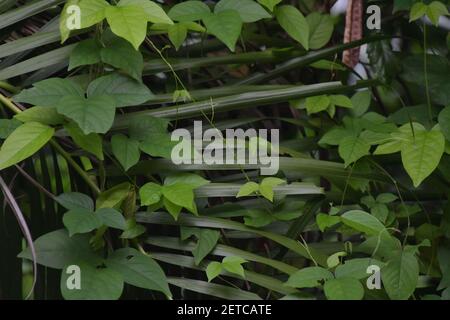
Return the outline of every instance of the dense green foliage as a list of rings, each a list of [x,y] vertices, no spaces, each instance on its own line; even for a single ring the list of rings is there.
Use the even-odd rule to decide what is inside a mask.
[[[52,0],[20,1],[0,0],[0,181],[4,205],[0,217],[0,298],[25,298],[33,287],[34,299],[206,299],[450,299],[450,91],[450,34],[438,21],[448,15],[447,2],[418,0],[366,1],[381,7],[381,30],[364,30],[364,38],[343,45],[345,17],[328,14],[334,0],[279,0],[161,1],[162,5],[149,0]],[[176,165],[171,162],[171,132],[178,128],[192,129],[194,119],[215,128],[280,128],[280,169],[276,176],[262,176],[254,165]],[[343,51],[363,45],[368,54],[358,70],[340,63]],[[365,283],[370,265],[381,267],[381,289],[369,289]],[[66,286],[72,264],[81,267],[81,290],[71,290]],[[81,29],[69,30],[72,5],[80,6]]]

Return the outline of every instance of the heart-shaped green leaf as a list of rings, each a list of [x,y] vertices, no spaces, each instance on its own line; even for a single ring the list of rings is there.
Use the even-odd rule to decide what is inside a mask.
[[[57,109],[59,113],[75,121],[83,132],[87,134],[94,132],[97,133],[106,133],[111,127],[113,123],[116,109],[115,102],[112,98],[105,95],[99,96],[94,96],[86,98],[72,95],[73,96],[66,96],[60,100]]]

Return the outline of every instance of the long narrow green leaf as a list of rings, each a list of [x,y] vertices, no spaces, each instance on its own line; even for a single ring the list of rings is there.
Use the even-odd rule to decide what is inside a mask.
[[[144,223],[180,225],[215,228],[228,229],[253,233],[269,239],[287,248],[305,258],[316,261],[319,265],[326,265],[326,256],[312,249],[308,250],[298,242],[282,235],[251,228],[241,223],[224,219],[207,217],[201,216],[202,217],[197,217],[185,214],[180,214],[178,221],[174,221],[170,215],[165,213],[155,213],[141,212],[136,215],[137,221]]]
[[[343,163],[304,158],[297,158],[279,157],[279,170],[288,173],[302,174],[306,177],[311,176],[335,177],[347,179],[351,176],[352,179],[359,179],[370,180],[389,183],[388,178],[379,174],[358,170],[351,171],[345,168]],[[170,160],[164,159],[157,159],[153,160],[141,161],[137,165],[130,169],[129,173],[133,175],[142,174],[148,174],[187,171],[221,171],[250,170],[257,170],[261,166],[252,164],[236,165],[230,164],[217,165],[195,164],[187,164],[175,165]],[[120,171],[108,171],[111,176],[120,175]]]
[[[270,80],[278,77],[295,69],[299,69],[312,63],[352,48],[358,47],[364,44],[383,40],[389,38],[389,36],[374,36],[351,42],[346,44],[342,44],[332,47],[310,52],[304,56],[294,58],[286,62],[267,73],[262,73],[253,75],[246,79],[236,82],[235,85],[248,85],[252,84],[265,83]]]
[[[17,53],[27,50],[32,49],[54,42],[59,41],[60,37],[59,31],[52,31],[50,32],[38,33],[28,37],[21,38],[17,40],[9,42],[0,46],[0,58],[1,58]]]
[[[272,277],[246,270],[245,273],[245,279],[250,282],[254,283],[260,286],[286,295],[290,294],[299,293],[295,289],[284,286],[283,282],[280,281]],[[205,271],[210,261],[204,259],[198,266],[196,265],[193,257],[182,255],[166,253],[151,253],[152,258],[170,264],[197,270]],[[239,275],[227,272],[224,272],[222,275],[235,278],[242,279]]]
[[[249,261],[252,261],[267,265],[271,267],[289,275],[295,273],[298,269],[283,262],[275,260],[265,257],[243,250],[229,246],[217,244],[215,248],[210,253],[211,255],[215,255],[224,257],[229,256],[238,256],[243,258]],[[196,243],[192,241],[182,241],[178,238],[170,237],[148,237],[145,241],[149,244],[160,247],[173,249],[185,251],[190,251],[194,250]]]
[[[1,1],[0,2],[0,13],[2,13],[13,7],[16,4],[16,0],[3,0]]]
[[[189,91],[190,96],[196,101],[203,100],[238,94],[255,91],[263,91],[280,89],[291,88],[295,85],[251,85],[249,86],[226,86],[206,89],[192,90]],[[150,100],[142,105],[152,105],[166,103],[173,103],[173,94],[169,93],[170,94],[160,94],[156,95]]]
[[[202,198],[215,197],[235,197],[238,193],[242,185],[243,184],[219,183],[212,183],[202,186],[196,189],[195,192],[196,197]],[[323,193],[323,188],[318,187],[311,183],[297,183],[295,184],[277,186],[272,189],[277,196],[288,195],[320,194]]]
[[[278,53],[272,50],[268,50],[260,52],[251,52],[229,55],[211,57],[199,58],[173,59],[167,60],[175,71],[179,70],[202,67],[243,63],[241,64],[258,62],[262,63],[283,61],[299,54],[299,52],[295,50],[288,52]],[[167,64],[161,59],[156,59],[144,64],[144,69],[143,73],[147,75],[162,72],[166,72],[171,70]]]
[[[331,82],[308,85],[276,90],[269,90],[261,92],[251,92],[224,97],[218,98],[212,101],[209,100],[176,106],[166,107],[145,111],[130,113],[117,117],[113,129],[119,129],[126,128],[131,121],[138,119],[145,115],[170,119],[179,119],[188,118],[205,114],[217,113],[222,112],[259,106],[264,106],[306,97],[324,94],[345,92],[354,90],[360,88],[377,85],[379,81],[373,80],[367,81],[359,81],[356,85],[350,86],[345,86],[338,82]],[[0,71],[0,79],[2,78]]]
[[[0,70],[0,80],[5,80],[17,76],[48,67],[64,62],[68,63],[68,59],[71,52],[76,44],[72,44],[64,47],[59,48],[43,54],[37,56]]]
[[[6,58],[1,61],[0,66],[0,70],[10,66],[14,64],[24,58],[33,49],[29,49],[12,55],[7,56]],[[59,16],[56,16],[56,17],[50,20],[31,36],[23,38],[28,38],[38,34],[57,31],[59,30]],[[16,41],[23,39],[21,38]]]
[[[0,15],[0,30],[8,26],[46,10],[56,5],[60,4],[64,2],[64,0],[41,0],[24,5],[14,10],[4,13]]]
[[[188,290],[224,299],[231,300],[263,300],[258,296],[251,292],[244,291],[239,289],[223,285],[216,284],[203,281],[184,278],[167,277],[168,283]]]

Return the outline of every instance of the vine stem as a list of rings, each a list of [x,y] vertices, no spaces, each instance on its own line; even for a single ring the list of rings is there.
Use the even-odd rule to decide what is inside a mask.
[[[423,25],[423,42],[424,49],[423,47],[424,53],[424,74],[425,86],[427,102],[429,121],[431,126],[433,122],[431,103],[431,101],[429,89],[428,70],[427,55],[427,26],[424,20]]]
[[[0,94],[0,102],[4,104],[7,107],[16,114],[20,113],[23,111],[13,103],[12,102],[11,100],[6,97],[1,93]]]
[[[76,162],[69,153],[64,150],[58,143],[56,140],[52,139],[49,142],[62,157],[66,160],[88,185],[96,195],[100,194],[102,192],[99,188],[89,176]],[[15,105],[12,101],[1,93],[0,94],[0,102],[2,103],[12,111],[17,114],[21,113],[23,111]]]
[[[0,81],[0,88],[1,88],[13,93],[18,93],[20,91],[19,88],[16,87],[6,82],[2,81]]]

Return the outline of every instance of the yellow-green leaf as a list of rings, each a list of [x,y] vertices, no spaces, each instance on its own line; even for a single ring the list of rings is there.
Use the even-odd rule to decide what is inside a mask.
[[[412,180],[415,187],[418,187],[422,182],[427,177],[436,169],[445,150],[445,139],[441,131],[437,129],[429,131],[415,131],[414,134],[409,137],[409,139],[403,142],[401,150],[402,162],[405,169]]]
[[[147,29],[147,15],[139,6],[109,6],[105,11],[107,20],[111,28],[112,32],[130,42],[136,50],[138,50],[146,35]]]
[[[27,122],[13,131],[4,142],[0,150],[0,171],[15,164],[31,156],[44,146],[51,138],[54,133],[54,129],[48,126],[35,122]]]

